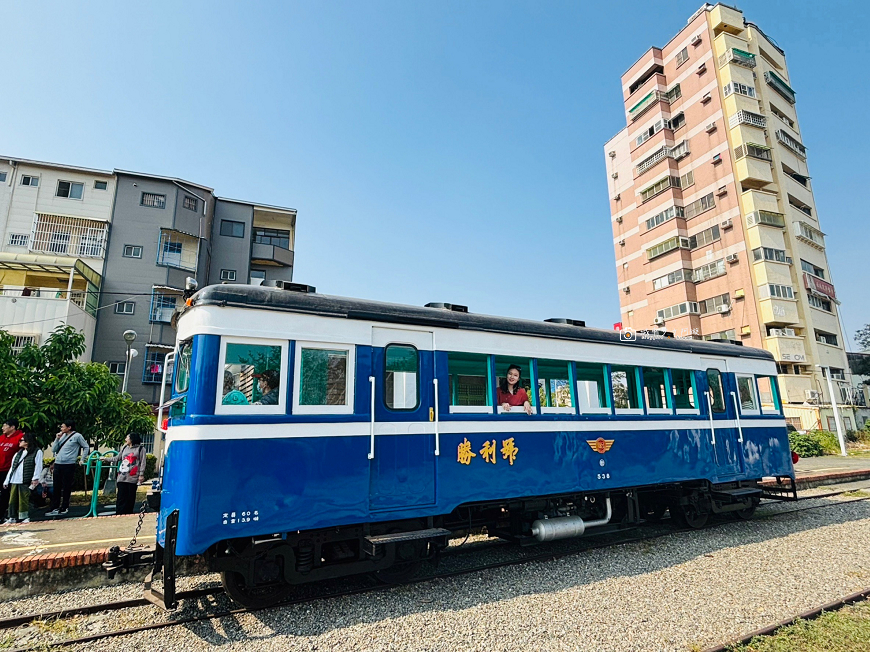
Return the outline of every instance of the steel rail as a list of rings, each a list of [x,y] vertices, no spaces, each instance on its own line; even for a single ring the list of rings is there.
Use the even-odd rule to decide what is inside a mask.
[[[254,613],[262,610],[308,603],[318,600],[345,597],[395,588],[395,584],[379,584],[323,594],[290,599],[270,606],[250,609],[241,607],[210,613],[194,615],[172,620],[113,631],[102,632],[82,637],[54,642],[44,642],[18,648],[11,648],[7,652],[29,652],[62,646],[88,643],[98,640],[207,620],[217,619],[244,613]],[[411,585],[528,563],[556,560],[594,550],[654,540],[681,533],[703,531],[734,524],[733,519],[712,524],[698,530],[690,528],[672,529],[652,535],[639,536],[558,552],[549,552],[481,565],[444,573],[437,573],[410,580],[401,585]],[[51,619],[56,613],[64,617],[119,610],[151,604],[143,599],[136,599],[40,614],[0,620],[0,630],[39,620]],[[775,512],[758,516],[753,519],[757,521],[794,513],[837,507],[852,503],[869,501],[870,497],[862,497],[856,499]],[[213,588],[181,592],[178,597],[182,599],[223,593],[223,589]],[[852,489],[802,498],[798,501],[811,500],[845,494],[856,490]],[[16,621],[12,626],[6,623]],[[484,551],[488,546],[479,550]]]
[[[804,612],[793,617],[751,632],[740,637],[718,645],[704,649],[703,652],[727,652],[737,645],[748,644],[754,637],[772,635],[781,629],[792,625],[801,620],[813,620],[819,618],[823,613],[835,611],[852,604],[866,600],[870,595],[870,587],[862,590],[823,605]]]

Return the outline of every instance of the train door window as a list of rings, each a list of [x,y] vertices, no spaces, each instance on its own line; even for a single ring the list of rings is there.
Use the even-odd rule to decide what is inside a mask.
[[[613,404],[617,414],[643,414],[643,407],[641,402],[637,372],[637,368],[633,366],[624,366],[612,365],[611,370],[611,378],[613,398]]]
[[[575,414],[571,377],[571,364],[565,361],[549,360],[542,360],[537,361],[538,397],[542,413],[564,413]]]
[[[581,414],[611,414],[609,396],[607,390],[605,365],[599,364],[576,362],[576,370],[577,404]]]
[[[740,406],[740,414],[759,414],[759,406],[756,394],[754,377],[750,375],[736,375],[738,394],[738,402]]]
[[[652,414],[670,414],[672,406],[667,389],[666,372],[664,368],[650,367],[642,367],[643,374],[644,396],[646,401],[648,412]]]
[[[498,394],[507,390],[507,376],[510,367],[514,366],[519,367],[520,378],[518,384],[525,393],[533,412],[537,412],[537,403],[536,392],[532,392],[532,367],[531,360],[526,358],[503,356],[495,356],[495,393],[497,397],[498,409],[499,414],[504,413],[503,403],[500,399],[505,397]],[[522,402],[518,408],[513,406],[509,412],[514,414],[523,413]],[[518,388],[513,396],[519,393]]]
[[[355,347],[348,345],[297,342],[294,376],[297,380],[295,384],[293,401],[293,412],[300,414],[353,414],[354,374],[354,359]],[[409,373],[404,370],[393,373]],[[416,384],[414,390],[416,402]],[[396,362],[397,367],[403,366]],[[407,397],[400,399],[405,401]]]
[[[192,346],[192,341],[189,340],[181,344],[177,359],[178,359],[176,376],[175,381],[175,390],[176,394],[182,394],[188,391],[190,382],[190,369]]]
[[[780,399],[775,377],[766,376],[757,376],[760,406],[763,414],[780,414],[781,410]]]
[[[699,407],[697,401],[697,389],[695,383],[695,372],[692,370],[678,369],[670,369],[673,403],[676,410],[677,414],[699,414]]]
[[[216,414],[254,413],[259,414],[282,414],[286,412],[286,393],[285,380],[288,356],[288,344],[281,341],[223,337],[221,341],[220,358],[222,362],[217,385],[217,397]]]
[[[415,410],[419,404],[418,398],[419,394],[418,352],[415,347],[403,344],[390,344],[385,349],[384,401],[387,407],[394,410]]]
[[[726,410],[723,391],[722,378],[720,371],[718,369],[710,368],[706,372],[710,395],[711,404],[713,413],[724,413]]]
[[[483,354],[461,353],[448,352],[448,374],[450,398],[449,404],[451,413],[492,413],[491,372],[489,356]]]

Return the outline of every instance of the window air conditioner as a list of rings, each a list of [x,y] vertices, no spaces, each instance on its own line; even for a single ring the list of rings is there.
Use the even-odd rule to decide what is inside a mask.
[[[621,246],[625,246],[626,243],[624,239],[623,239],[619,241],[619,245]]]
[[[795,333],[794,329],[786,328],[781,330],[784,336],[795,337]]]
[[[618,192],[613,198],[614,201],[619,201],[621,196]]]
[[[778,337],[783,335],[783,329],[771,328],[770,331],[770,336]]]
[[[611,175],[611,176],[613,179],[617,179],[618,177],[618,172],[613,172]]]
[[[724,304],[717,307],[717,312],[721,314],[725,314],[730,312],[731,308],[730,304]]]
[[[616,223],[621,224],[623,221],[623,217],[621,216],[617,216],[615,219]]]
[[[807,402],[817,402],[820,397],[818,390],[805,390],[805,397]]]
[[[733,223],[732,219],[726,219],[721,222],[721,228],[724,229],[728,229],[733,227]]]
[[[701,100],[701,104],[705,104],[711,101],[711,94],[709,93],[705,93]]]
[[[726,185],[721,187],[720,186],[716,194],[721,197],[727,194],[727,189]]]
[[[703,63],[697,68],[696,72],[699,76],[700,75],[707,71],[706,70],[706,65],[707,64]]]
[[[691,45],[696,46],[700,44],[702,42],[702,38],[700,34],[698,34],[693,37],[691,41]]]
[[[627,287],[622,288],[622,290],[625,294],[629,294],[630,292],[630,287],[626,286]]]
[[[662,317],[656,317],[654,320],[654,324],[657,325],[662,325],[666,322],[665,321]]]
[[[726,262],[731,263],[736,263],[739,259],[739,258],[738,254],[734,253],[726,255]]]
[[[717,126],[715,122],[711,122],[705,127],[706,133],[710,133],[716,130]]]

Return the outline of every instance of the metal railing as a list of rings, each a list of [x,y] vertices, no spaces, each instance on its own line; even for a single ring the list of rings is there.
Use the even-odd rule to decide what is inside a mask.
[[[729,124],[731,128],[735,127],[741,124],[746,124],[761,128],[766,128],[767,124],[767,120],[765,116],[748,111],[740,110],[729,118]]]
[[[105,254],[105,246],[108,228],[107,222],[82,218],[74,218],[38,213],[33,223],[29,248],[31,252],[91,258],[103,258]]]
[[[720,68],[729,63],[733,63],[751,69],[756,67],[755,55],[735,48],[731,48],[727,52],[720,56],[718,60]]]

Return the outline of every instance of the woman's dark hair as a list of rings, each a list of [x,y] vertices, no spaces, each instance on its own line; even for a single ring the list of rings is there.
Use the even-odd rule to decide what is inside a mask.
[[[129,436],[132,446],[139,446],[141,443],[141,437],[142,436],[137,433],[131,433],[127,436]]]
[[[500,379],[499,384],[500,389],[504,393],[510,393],[514,394],[521,388],[523,384],[523,380],[521,374],[521,368],[515,364],[510,364],[506,372],[504,377]],[[516,369],[520,375],[520,377],[515,385],[514,392],[510,392],[507,380],[507,375],[511,369]]]
[[[23,435],[23,439],[27,444],[27,455],[35,454],[39,447],[35,436],[31,433],[26,433]]]
[[[11,417],[12,418],[7,418],[4,422],[5,424],[15,428],[18,429],[19,427],[19,422],[17,418]]]

